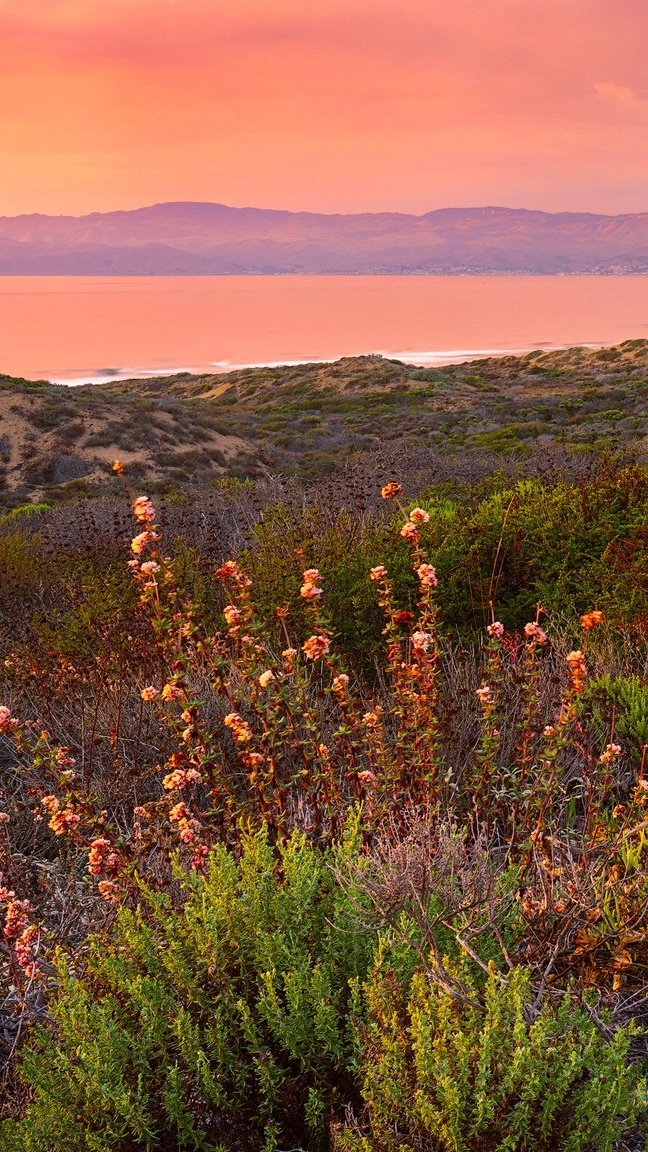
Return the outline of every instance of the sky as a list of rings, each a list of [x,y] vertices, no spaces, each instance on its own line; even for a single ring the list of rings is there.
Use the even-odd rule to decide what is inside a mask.
[[[0,0],[0,216],[34,212],[76,215],[175,200],[194,200],[322,212],[397,211],[420,213],[444,206],[502,205],[560,211],[622,212],[648,211],[648,3],[644,0]]]

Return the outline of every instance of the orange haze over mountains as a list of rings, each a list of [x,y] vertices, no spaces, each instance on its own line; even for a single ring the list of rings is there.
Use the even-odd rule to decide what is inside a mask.
[[[648,207],[648,74],[644,56],[648,37],[648,3],[639,0],[444,0],[148,0],[0,0],[0,214],[44,213],[76,215],[163,201],[210,201],[319,212],[397,211],[418,214],[449,205],[502,204],[553,211],[585,211],[609,214],[639,212]]]

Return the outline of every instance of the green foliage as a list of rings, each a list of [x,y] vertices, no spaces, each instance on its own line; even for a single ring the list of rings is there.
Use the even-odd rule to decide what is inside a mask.
[[[632,1128],[645,1109],[645,1088],[638,1073],[625,1064],[630,1035],[622,1030],[607,1044],[584,1009],[572,1004],[569,995],[549,1003],[533,1018],[528,973],[515,967],[505,979],[492,968],[483,987],[464,963],[459,970],[463,985],[471,990],[469,1003],[459,1001],[418,971],[406,989],[389,969],[377,973],[367,988],[369,1023],[358,1031],[368,1129],[364,1136],[357,1125],[338,1132],[335,1152],[394,1152],[398,1149],[430,1148],[438,1152],[591,1152],[610,1152],[624,1130]]]
[[[621,738],[626,749],[639,760],[642,748],[648,744],[648,690],[643,682],[636,677],[628,678],[605,675],[593,681],[587,695],[603,702],[605,715],[603,719],[610,722],[614,712],[614,730],[617,736]]]
[[[138,911],[120,911],[110,941],[98,936],[91,942],[82,975],[77,976],[61,954],[58,961],[57,994],[50,1009],[57,1030],[52,1035],[43,1028],[25,1055],[22,1073],[34,1096],[22,1123],[5,1123],[0,1132],[0,1149],[45,1152],[140,1148],[168,1152],[177,1149],[275,1149],[278,1140],[310,1140],[309,1147],[316,1150],[330,1104],[352,1097],[353,1048],[349,1020],[357,984],[366,974],[374,941],[351,918],[349,899],[334,883],[328,856],[308,846],[303,835],[295,834],[277,859],[263,834],[246,837],[239,863],[223,846],[214,850],[206,877],[177,875],[186,898],[181,907],[143,887]],[[353,834],[339,850],[339,859],[355,851]]]

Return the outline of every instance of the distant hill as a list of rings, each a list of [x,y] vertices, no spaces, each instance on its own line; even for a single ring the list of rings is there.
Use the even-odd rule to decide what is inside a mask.
[[[551,213],[498,207],[441,209],[419,216],[395,213],[333,215],[230,207],[218,204],[183,202],[156,205],[135,210],[56,217],[37,214],[0,218],[0,274],[159,274],[349,274],[444,273],[469,274],[648,273],[648,213],[609,216],[580,213]]]

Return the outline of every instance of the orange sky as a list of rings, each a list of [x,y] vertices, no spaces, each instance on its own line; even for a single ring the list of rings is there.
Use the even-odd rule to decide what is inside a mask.
[[[396,210],[420,212],[447,205],[501,204],[561,210],[616,212],[648,210],[648,0],[0,0],[0,215],[25,212],[78,213],[184,199],[321,211]]]

